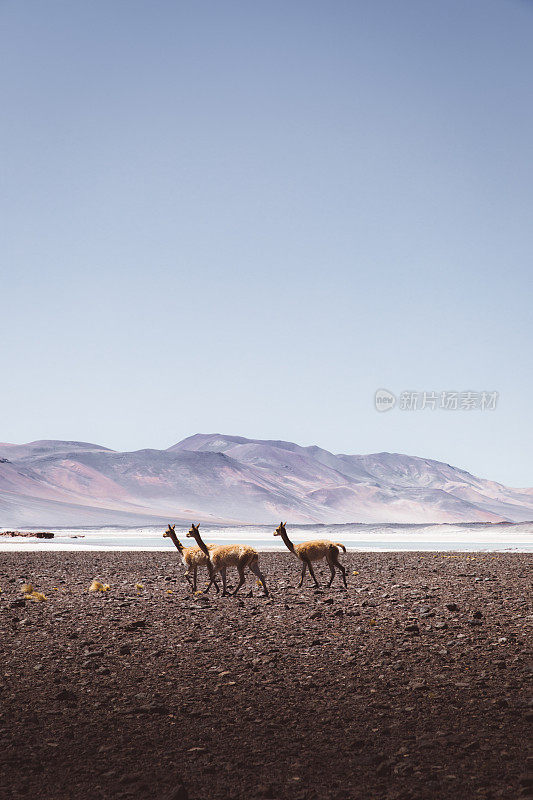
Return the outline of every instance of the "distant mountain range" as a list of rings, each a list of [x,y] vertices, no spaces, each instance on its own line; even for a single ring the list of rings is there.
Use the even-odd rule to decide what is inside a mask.
[[[290,442],[251,439],[215,434],[196,434],[165,450],[147,449],[131,452],[116,452],[101,446],[80,442],[42,440],[23,445],[0,444],[0,527],[138,525],[197,520],[227,523],[273,523],[285,518],[293,523],[394,522],[492,522],[533,520],[533,489],[513,489],[475,476],[444,463],[407,455],[384,453],[365,455],[334,454],[315,446],[302,447]]]

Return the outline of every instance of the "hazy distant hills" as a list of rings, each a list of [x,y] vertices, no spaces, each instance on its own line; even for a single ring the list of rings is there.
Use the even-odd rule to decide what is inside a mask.
[[[524,521],[533,519],[533,489],[511,489],[440,462],[399,454],[383,453],[367,455],[334,454],[315,446],[303,448],[291,442],[254,440],[216,434],[196,434],[165,450],[148,449],[123,453],[85,442],[39,441],[22,445],[0,444],[0,527],[25,526],[140,525],[159,522],[201,520],[227,522],[272,523],[283,517],[294,523]]]

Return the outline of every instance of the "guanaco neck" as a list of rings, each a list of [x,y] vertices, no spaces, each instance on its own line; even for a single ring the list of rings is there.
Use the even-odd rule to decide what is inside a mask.
[[[289,550],[294,553],[295,551],[294,545],[290,540],[284,528],[279,532],[283,541]]]
[[[169,532],[169,537],[173,543],[180,553],[181,554],[183,554],[184,549],[174,532]]]
[[[202,551],[207,557],[209,560],[209,550],[207,546],[200,536],[199,532],[196,532],[193,537],[196,540],[197,544]]]

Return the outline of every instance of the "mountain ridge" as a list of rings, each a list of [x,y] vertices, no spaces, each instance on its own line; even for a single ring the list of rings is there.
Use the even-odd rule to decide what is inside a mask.
[[[83,441],[41,440],[24,444],[0,444],[0,527],[31,525],[80,526],[87,524],[148,524],[170,519],[180,521],[198,520],[225,523],[271,523],[285,517],[300,524],[364,522],[378,523],[483,522],[528,521],[533,519],[533,489],[515,489],[484,479],[449,464],[418,456],[385,452],[362,455],[330,452],[315,445],[304,447],[292,442],[198,433],[162,450],[151,448],[121,452]]]

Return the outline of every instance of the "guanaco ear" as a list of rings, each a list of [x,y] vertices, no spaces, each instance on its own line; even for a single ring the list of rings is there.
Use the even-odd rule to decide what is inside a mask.
[[[171,525],[171,528],[174,532],[175,528],[175,523],[172,527]]]
[[[197,531],[200,526],[200,524],[199,522],[196,526]]]

